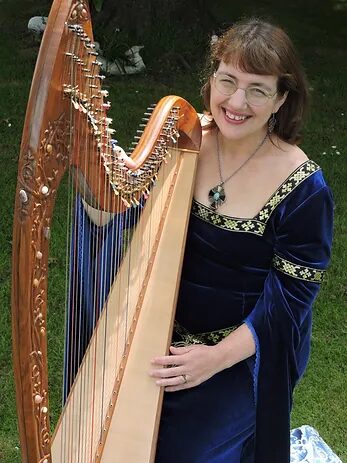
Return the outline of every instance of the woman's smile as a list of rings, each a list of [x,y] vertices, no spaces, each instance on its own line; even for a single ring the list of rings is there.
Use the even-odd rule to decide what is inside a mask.
[[[251,116],[246,114],[243,114],[233,111],[227,109],[222,107],[222,111],[224,112],[225,118],[228,123],[237,124],[237,125],[245,123]]]

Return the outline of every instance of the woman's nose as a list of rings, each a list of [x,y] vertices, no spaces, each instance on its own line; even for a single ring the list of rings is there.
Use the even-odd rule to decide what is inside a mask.
[[[234,94],[230,95],[229,99],[234,109],[240,108],[244,108],[246,107],[248,103],[247,102],[245,90],[241,88],[238,88],[235,92]]]

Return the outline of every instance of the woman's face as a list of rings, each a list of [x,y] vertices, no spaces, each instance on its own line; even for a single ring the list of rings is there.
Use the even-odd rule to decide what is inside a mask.
[[[229,96],[224,94],[216,88],[214,76],[211,79],[211,89],[210,106],[212,115],[220,131],[225,138],[229,140],[239,140],[245,137],[253,136],[258,137],[263,135],[267,129],[268,120],[273,112],[277,112],[286,99],[286,95],[282,96],[277,96],[277,76],[267,75],[250,74],[242,71],[230,63],[228,64],[221,62],[217,71],[217,75],[235,82],[238,88],[233,94]],[[250,88],[254,89],[251,91],[257,95],[257,90],[273,97],[265,98],[263,105],[255,105],[251,102],[247,101],[245,90]]]

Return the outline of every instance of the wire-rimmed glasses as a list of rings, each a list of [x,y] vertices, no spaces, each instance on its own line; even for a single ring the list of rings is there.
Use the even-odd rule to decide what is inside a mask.
[[[239,89],[244,90],[246,100],[249,105],[260,106],[266,104],[268,100],[274,97],[277,93],[270,94],[264,89],[260,87],[256,86],[250,86],[244,89],[239,87],[234,79],[230,76],[226,74],[215,72],[213,75],[213,79],[215,87],[220,93],[227,96],[231,96]]]

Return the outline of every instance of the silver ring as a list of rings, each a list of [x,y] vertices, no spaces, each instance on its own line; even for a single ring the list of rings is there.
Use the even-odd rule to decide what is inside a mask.
[[[187,377],[187,375],[185,374],[180,375],[182,376],[184,382],[182,383],[185,384],[188,382]]]

